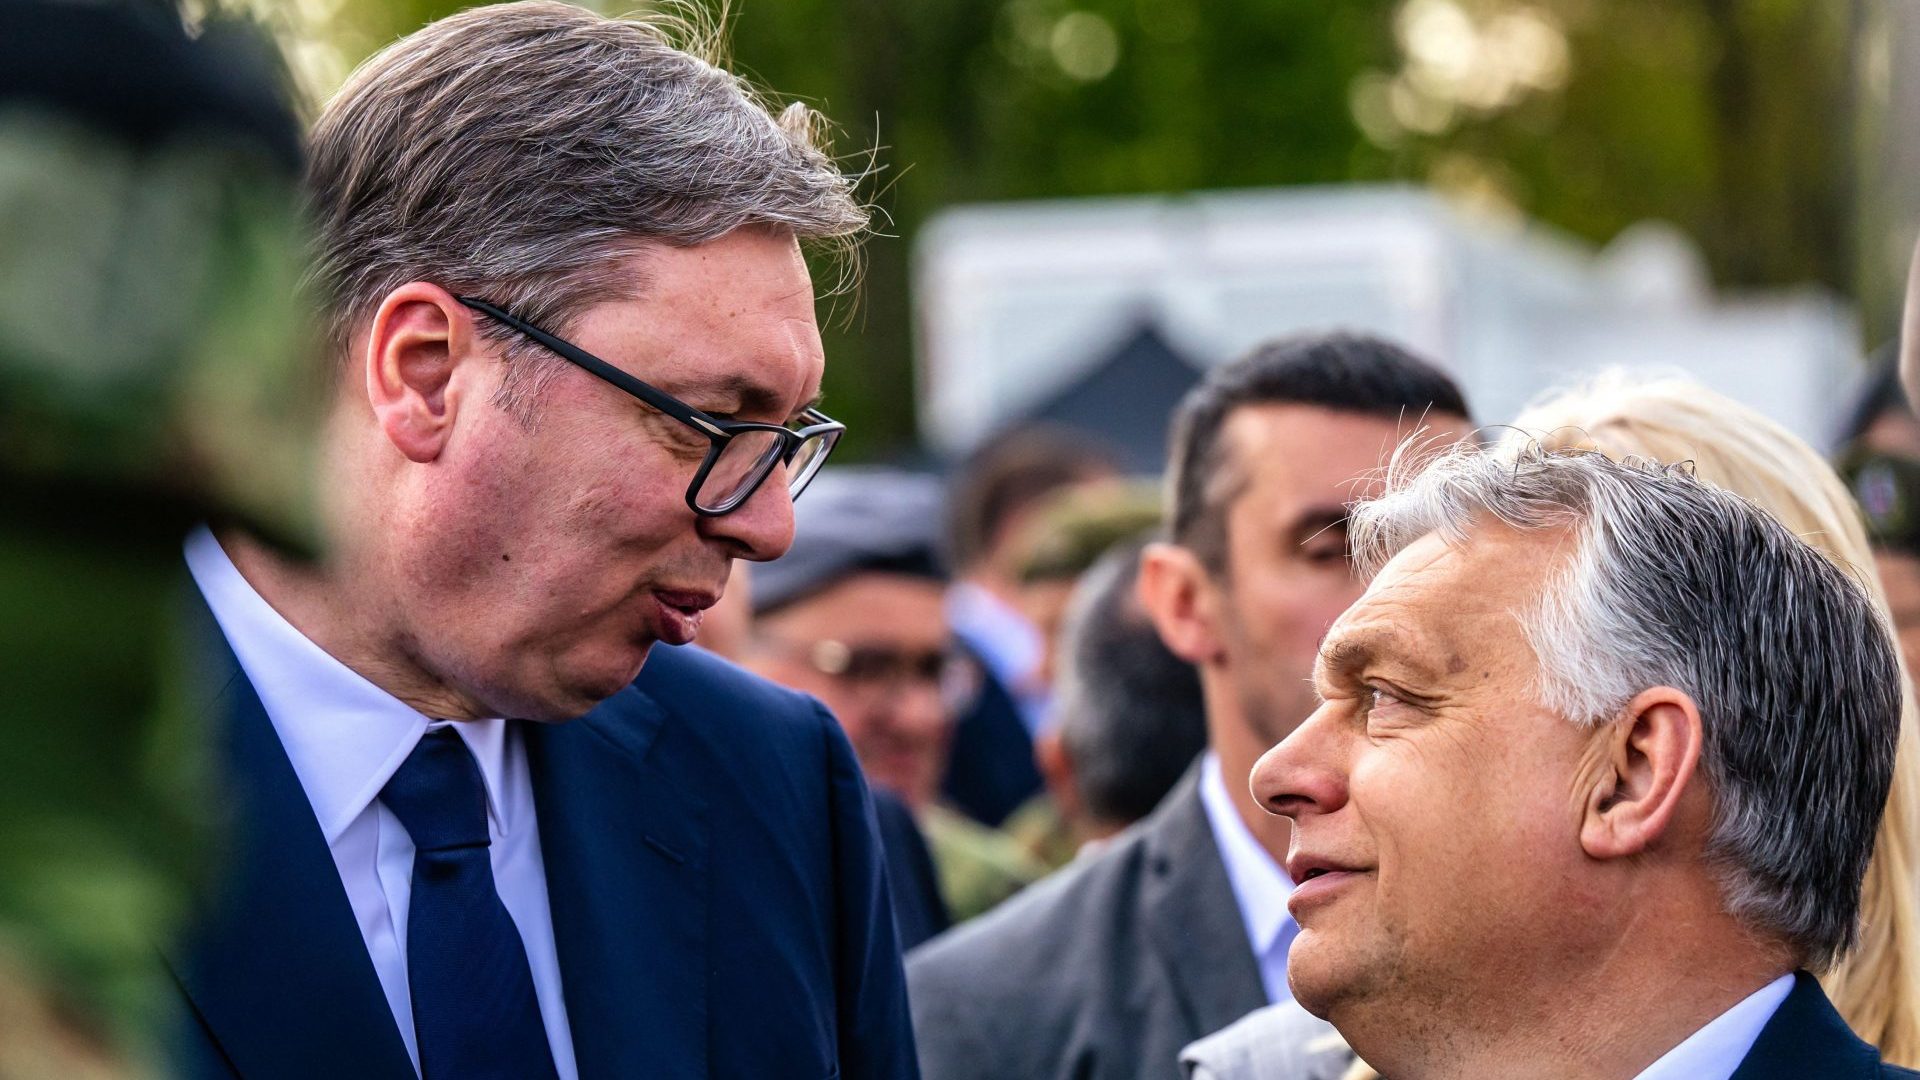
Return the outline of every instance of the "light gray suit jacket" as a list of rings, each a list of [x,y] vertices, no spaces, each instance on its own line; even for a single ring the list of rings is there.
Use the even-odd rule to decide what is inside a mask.
[[[1258,1010],[1220,1031],[1189,1045],[1180,1055],[1189,1080],[1338,1080],[1352,1064],[1354,1056],[1330,1025],[1291,1001]]]
[[[1178,1053],[1187,1044],[1266,1004],[1264,988],[1228,878],[1200,801],[1196,766],[1148,818],[1096,854],[1029,888],[996,910],[922,946],[908,958],[909,993],[924,1080],[1173,1080],[1181,1075]]]

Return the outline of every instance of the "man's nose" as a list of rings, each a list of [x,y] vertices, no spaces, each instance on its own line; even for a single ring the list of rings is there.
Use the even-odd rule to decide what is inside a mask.
[[[897,722],[923,737],[938,735],[950,722],[944,697],[939,685],[916,679],[907,682],[895,697],[895,713]]]
[[[1269,749],[1257,762],[1249,780],[1256,800],[1269,812],[1296,820],[1307,814],[1335,812],[1347,802],[1346,759],[1342,730],[1332,703],[1324,703],[1284,740]]]
[[[732,540],[742,549],[738,556],[753,561],[765,561],[777,558],[788,550],[794,539],[794,520],[793,501],[788,491],[784,466],[777,466],[756,491],[736,509],[719,517],[701,517],[701,530],[708,535]]]

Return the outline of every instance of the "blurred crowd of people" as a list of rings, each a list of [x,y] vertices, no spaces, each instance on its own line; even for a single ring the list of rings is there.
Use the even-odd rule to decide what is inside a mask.
[[[698,409],[573,343],[585,325],[513,300],[357,273],[412,227],[367,139],[406,143],[407,102],[479,127],[435,66],[482,43],[527,84],[631,61],[729,117],[792,187],[784,213],[662,233],[680,253],[759,243],[640,275],[686,311],[732,287],[769,309],[794,302],[791,221],[810,211],[829,240],[859,227],[810,137],[647,29],[541,2],[461,15],[384,55],[320,121],[319,214],[341,318],[358,311],[355,379],[315,393],[317,330],[299,314],[298,129],[252,39],[190,35],[152,10],[9,0],[0,58],[0,480],[9,490],[0,755],[18,764],[0,798],[0,1077],[251,1075],[746,1075],[1347,1080],[1363,1076],[1879,1077],[1878,1061],[1920,1067],[1920,737],[1909,671],[1920,658],[1920,426],[1886,355],[1828,454],[1750,409],[1687,380],[1612,373],[1550,395],[1517,417],[1477,417],[1443,367],[1379,336],[1331,331],[1275,340],[1212,370],[1173,410],[1165,476],[1127,476],[1116,456],[1068,430],[1013,426],[946,472],[823,461],[839,431],[809,400],[818,375],[797,349],[782,409]],[[521,452],[540,378],[500,381],[498,360],[540,348],[620,391],[696,433],[663,497],[608,460],[575,498],[535,454],[486,470],[472,444]],[[635,505],[688,545],[672,567],[720,565],[724,596],[681,580],[617,646],[672,644],[595,694],[575,652],[541,653],[516,617],[566,638],[600,610],[565,589],[591,561],[556,556]],[[417,725],[344,795],[345,720],[391,708]],[[609,249],[564,267],[568,285],[605,297]],[[319,569],[346,551],[366,578],[352,599]],[[475,167],[427,139],[421,175]],[[179,597],[180,540],[188,531],[194,595]],[[713,315],[685,337],[748,333]],[[455,180],[415,201],[479,197]],[[356,665],[368,640],[405,655]]]

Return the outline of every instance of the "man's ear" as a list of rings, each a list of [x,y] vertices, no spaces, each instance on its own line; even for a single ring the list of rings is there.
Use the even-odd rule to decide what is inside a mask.
[[[1671,687],[1655,687],[1636,696],[1616,720],[1597,731],[1582,776],[1583,815],[1580,836],[1583,850],[1594,859],[1609,859],[1636,855],[1656,845],[1669,831],[1695,783],[1703,742],[1703,727],[1697,706],[1686,693]]]
[[[1034,746],[1035,761],[1047,791],[1063,819],[1078,826],[1082,823],[1085,812],[1077,785],[1077,779],[1072,758],[1057,727],[1044,732],[1035,739]]]
[[[375,311],[367,331],[363,363],[365,392],[376,422],[391,443],[409,460],[421,463],[436,460],[445,448],[466,386],[462,362],[470,358],[478,346],[471,313],[447,291],[428,282],[410,282],[388,293]]]
[[[1197,666],[1220,659],[1225,651],[1219,627],[1219,593],[1205,567],[1191,550],[1176,544],[1157,542],[1148,545],[1142,553],[1137,595],[1170,652]]]

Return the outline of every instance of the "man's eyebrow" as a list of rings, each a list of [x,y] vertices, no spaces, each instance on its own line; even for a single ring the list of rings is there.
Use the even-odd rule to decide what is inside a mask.
[[[1323,645],[1318,658],[1318,666],[1325,672],[1347,673],[1365,668],[1378,654],[1377,634],[1355,637],[1344,637],[1329,641]]]
[[[1392,671],[1410,679],[1429,681],[1437,677],[1437,671],[1418,654],[1413,640],[1403,632],[1389,627],[1380,627],[1342,636],[1324,643],[1315,665],[1323,673],[1347,676],[1373,668],[1388,667]]]
[[[798,407],[789,418],[789,423],[796,421],[807,411],[818,409],[825,400],[824,390],[817,390],[809,400]]]
[[[708,396],[727,403],[738,402],[737,406],[714,410],[740,414],[777,412],[785,406],[782,395],[750,377],[736,372],[693,375],[679,382],[674,395],[683,397]]]
[[[1287,531],[1290,542],[1297,545],[1308,543],[1326,531],[1342,527],[1346,524],[1349,514],[1345,505],[1311,506],[1295,516]]]

